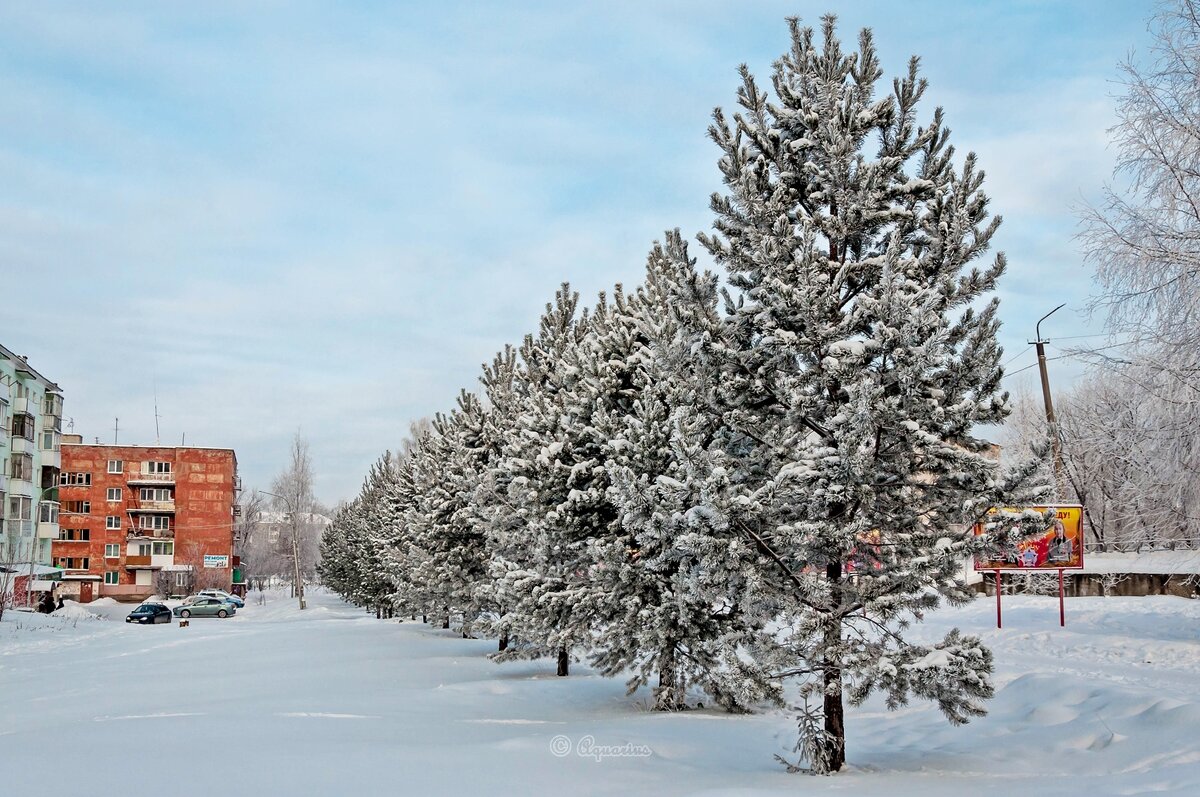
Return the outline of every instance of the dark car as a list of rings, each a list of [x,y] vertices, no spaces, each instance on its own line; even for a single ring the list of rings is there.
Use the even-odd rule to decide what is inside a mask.
[[[127,623],[151,624],[156,623],[172,623],[172,612],[166,605],[155,603],[145,603],[133,610],[126,618]]]

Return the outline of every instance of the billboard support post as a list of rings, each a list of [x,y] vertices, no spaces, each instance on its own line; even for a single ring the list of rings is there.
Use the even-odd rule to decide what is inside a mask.
[[[1065,627],[1065,611],[1064,588],[1064,570],[1060,567],[1058,570],[1060,613],[1060,627]]]
[[[1002,573],[1001,569],[995,569],[995,576],[996,609],[997,617],[997,629],[1002,628],[1002,611],[1001,607]]]

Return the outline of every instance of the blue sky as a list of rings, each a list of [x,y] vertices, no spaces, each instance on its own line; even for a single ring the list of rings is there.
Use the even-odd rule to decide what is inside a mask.
[[[319,496],[328,503],[354,495],[370,461],[399,443],[411,419],[449,408],[460,386],[474,387],[480,363],[535,326],[540,309],[564,279],[588,297],[616,282],[636,283],[651,242],[676,225],[690,236],[709,227],[708,195],[719,187],[715,148],[704,136],[714,106],[732,107],[741,61],[765,79],[771,62],[788,46],[785,16],[816,24],[825,11],[837,12],[844,41],[872,26],[888,79],[916,53],[930,82],[926,113],[943,104],[957,149],[978,152],[995,210],[1006,218],[996,242],[1012,263],[1001,293],[1010,371],[1034,362],[1026,347],[1037,318],[1062,301],[1069,304],[1044,329],[1052,340],[1097,333],[1081,313],[1092,286],[1075,241],[1075,206],[1095,196],[1113,169],[1106,131],[1112,123],[1117,61],[1147,43],[1148,2],[346,3],[22,3],[0,0],[0,273],[6,293],[0,340],[62,386],[75,432],[109,441],[118,416],[122,442],[155,442],[154,394],[157,389],[162,442],[234,447],[247,485],[266,487],[297,430],[311,441]],[[1051,364],[1055,382],[1070,382],[1079,367],[1067,358]]]

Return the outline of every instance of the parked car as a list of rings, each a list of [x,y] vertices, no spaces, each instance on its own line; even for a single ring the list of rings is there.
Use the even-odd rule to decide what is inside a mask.
[[[212,616],[223,618],[236,614],[236,607],[215,597],[194,596],[190,601],[176,607],[172,610],[174,615],[181,618]]]
[[[223,590],[212,588],[199,591],[197,596],[214,597],[231,604],[238,608],[244,608],[246,602],[240,596],[234,595]]]
[[[172,619],[172,611],[166,606],[159,603],[145,603],[134,609],[126,618],[127,623],[149,624],[160,623],[170,623]]]

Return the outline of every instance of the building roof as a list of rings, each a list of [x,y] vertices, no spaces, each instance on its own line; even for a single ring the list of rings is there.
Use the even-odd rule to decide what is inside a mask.
[[[0,357],[11,361],[17,366],[17,370],[28,373],[46,385],[52,392],[61,393],[61,388],[55,383],[46,378],[30,365],[25,357],[16,354],[0,344]]]
[[[235,449],[228,447],[202,446],[192,445],[152,444],[94,442],[69,442],[65,440],[60,445],[65,446],[95,447],[106,448],[129,448],[195,450],[224,451],[235,453]]]

